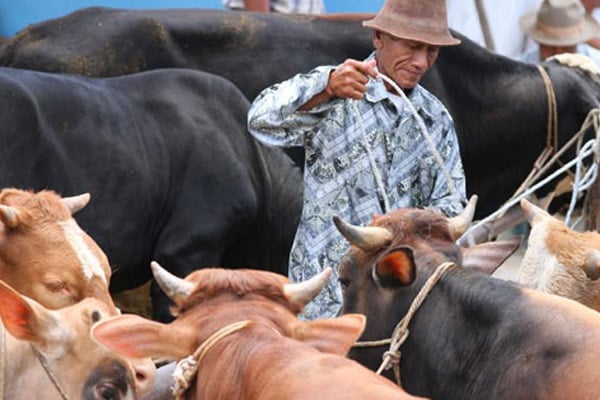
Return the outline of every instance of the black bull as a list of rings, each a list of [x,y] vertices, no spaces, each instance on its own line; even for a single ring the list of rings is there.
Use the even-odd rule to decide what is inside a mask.
[[[214,73],[232,80],[251,101],[264,87],[321,64],[337,64],[349,57],[362,59],[372,51],[371,32],[362,27],[360,18],[339,19],[331,16],[327,19],[314,17],[207,10],[129,10],[90,8],[53,20],[30,26],[5,43],[0,50],[0,65],[21,68],[97,76],[112,76],[165,67],[186,67]],[[542,79],[535,66],[520,63],[489,52],[455,32],[463,41],[462,45],[442,49],[437,62],[422,83],[446,104],[455,121],[467,182],[468,194],[479,194],[478,218],[488,215],[499,207],[515,190],[527,175],[546,143],[547,112],[545,91]],[[557,98],[559,144],[563,144],[578,130],[590,110],[599,105],[600,87],[597,82],[580,71],[551,62],[546,64]]]
[[[194,70],[166,69],[119,77],[99,79],[6,68],[0,68],[0,97],[3,101],[0,110],[0,187],[15,186],[34,189],[51,188],[65,194],[91,193],[91,203],[76,218],[107,254],[114,270],[111,282],[111,292],[137,287],[151,278],[150,263],[154,259],[169,267],[173,273],[183,276],[199,267],[220,265],[267,269],[286,275],[289,250],[301,210],[302,184],[299,170],[281,149],[264,147],[252,139],[245,127],[248,102],[235,86],[221,77]],[[164,320],[169,318],[165,297],[153,296],[154,317]]]

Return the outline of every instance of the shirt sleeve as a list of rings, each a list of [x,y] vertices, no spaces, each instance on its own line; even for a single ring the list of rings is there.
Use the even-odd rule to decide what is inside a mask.
[[[304,136],[316,126],[327,113],[341,99],[334,99],[323,103],[307,111],[298,111],[300,107],[326,88],[330,73],[336,66],[320,66],[305,74],[299,74],[287,80],[267,88],[261,92],[253,102],[248,113],[248,130],[257,139],[266,145],[279,146],[302,146],[304,142]]]

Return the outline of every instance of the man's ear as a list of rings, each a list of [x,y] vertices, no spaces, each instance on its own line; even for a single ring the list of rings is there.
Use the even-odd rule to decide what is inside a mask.
[[[376,48],[374,49],[378,49],[382,46],[381,31],[374,29],[372,33],[372,38],[373,46]]]
[[[412,250],[408,247],[397,247],[393,249],[380,258],[374,268],[374,273],[376,277],[383,286],[392,286],[394,287],[410,285],[415,279],[415,264]]]

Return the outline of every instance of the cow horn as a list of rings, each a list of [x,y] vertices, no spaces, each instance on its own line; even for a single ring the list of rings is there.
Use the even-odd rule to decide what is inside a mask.
[[[0,205],[0,219],[4,225],[5,225],[9,228],[13,229],[17,227],[19,223],[19,212],[16,208],[4,205]]]
[[[162,267],[155,261],[151,261],[151,266],[152,272],[157,284],[165,293],[169,298],[175,302],[186,298],[191,294],[195,287],[195,285],[191,282],[187,281],[172,274]]]
[[[90,193],[85,193],[80,195],[62,198],[63,203],[72,215],[84,208],[88,203],[90,199]]]
[[[600,277],[600,251],[596,250],[592,250],[588,252],[586,257],[586,261],[583,267],[584,272],[588,278],[594,281],[598,280]]]
[[[291,301],[306,305],[316,297],[326,285],[332,273],[331,267],[327,267],[322,272],[303,282],[284,284],[284,293],[287,299]]]
[[[468,228],[471,224],[474,216],[476,204],[478,199],[478,195],[473,195],[469,200],[462,213],[454,217],[448,219],[448,223],[451,235],[455,240],[459,238]]]
[[[352,225],[347,223],[338,216],[334,216],[333,219],[335,225],[339,232],[352,244],[366,251],[378,250],[387,245],[392,241],[393,235],[388,229],[380,227],[361,227]]]

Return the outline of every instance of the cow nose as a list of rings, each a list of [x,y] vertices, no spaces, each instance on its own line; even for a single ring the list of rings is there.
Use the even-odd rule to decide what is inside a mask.
[[[148,358],[138,359],[133,362],[133,367],[135,375],[136,389],[137,394],[139,399],[140,398],[148,394],[149,394],[154,384],[156,377],[156,367],[153,361]]]

